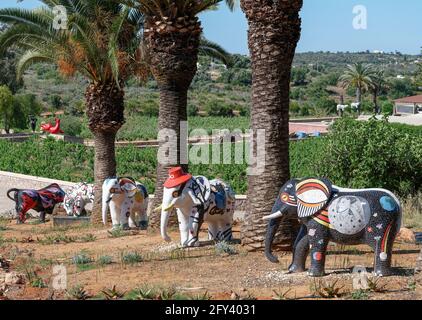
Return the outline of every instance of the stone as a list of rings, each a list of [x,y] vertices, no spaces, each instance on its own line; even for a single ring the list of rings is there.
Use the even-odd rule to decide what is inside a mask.
[[[396,241],[401,242],[415,244],[416,242],[416,238],[414,232],[407,228],[401,228],[396,238]]]
[[[0,285],[9,285],[24,284],[25,282],[25,278],[23,274],[21,274],[14,272],[7,272],[9,273],[2,272],[4,273],[0,273]]]
[[[85,216],[81,217],[65,216],[56,216],[54,217],[53,218],[53,226],[64,226],[75,225],[86,224],[90,223],[90,217]]]

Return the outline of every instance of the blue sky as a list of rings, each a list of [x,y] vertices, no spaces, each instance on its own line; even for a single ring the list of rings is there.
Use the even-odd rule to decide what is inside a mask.
[[[422,20],[420,16],[422,9],[422,1],[418,0],[305,0],[301,14],[302,18],[302,35],[298,48],[298,52],[311,51],[347,51],[380,50],[388,52],[397,50],[406,53],[419,54],[422,43]],[[232,14],[225,5],[221,5],[221,10],[208,12],[201,15],[205,34],[209,39],[217,42],[231,52],[247,54],[247,22],[239,6]],[[366,30],[355,30],[352,23],[355,16],[352,9],[357,5],[364,5],[367,9],[367,20],[368,24]],[[17,0],[0,0],[0,7],[13,7],[17,6],[30,8],[37,6],[38,0],[25,0],[17,5]]]

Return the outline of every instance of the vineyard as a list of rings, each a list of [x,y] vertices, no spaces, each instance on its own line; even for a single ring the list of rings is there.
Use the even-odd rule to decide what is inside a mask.
[[[94,178],[93,174],[94,162],[94,150],[83,145],[68,143],[51,139],[33,138],[25,142],[19,143],[0,141],[0,170],[75,182],[84,181],[92,182]],[[118,174],[122,176],[131,176],[145,184],[150,192],[154,192],[155,172],[157,160],[157,148],[137,148],[133,146],[117,148]],[[200,174],[210,177],[218,177],[230,182],[237,193],[245,193],[247,189],[246,164],[234,164],[234,149],[232,155],[233,159],[232,164],[196,164],[190,166],[191,172],[196,175]],[[291,144],[292,161],[292,173],[298,176],[310,175],[313,171],[312,158],[300,157],[305,150],[315,156],[320,150],[319,145],[324,144],[323,140],[316,139],[297,142]],[[210,150],[210,159],[212,154]]]
[[[385,121],[372,120],[368,122],[359,122],[348,119],[338,121],[330,134],[326,137],[298,141],[290,143],[290,168],[292,177],[321,176],[329,177],[336,184],[357,188],[374,187],[388,188],[402,196],[418,193],[422,188],[422,133],[418,127],[390,124]],[[84,181],[93,182],[94,150],[86,146],[47,139],[34,138],[28,141],[20,143],[0,141],[0,170],[75,182]],[[157,148],[137,148],[133,146],[117,147],[118,175],[123,176],[131,176],[145,184],[150,192],[154,192],[155,173],[157,161]],[[232,146],[232,164],[190,164],[190,171],[195,175],[204,175],[211,178],[220,178],[229,182],[238,194],[245,194],[247,189],[246,158],[243,164],[234,164],[234,146]],[[204,126],[207,130],[212,127],[234,129],[226,119],[199,118],[189,124],[192,128]],[[137,125],[137,130],[147,133],[149,126]],[[208,160],[213,158],[211,146]],[[151,130],[149,137],[156,137]],[[245,142],[245,154],[249,153]]]
[[[152,140],[157,138],[158,130],[158,118],[138,115],[134,115],[126,118],[126,122],[123,127],[119,130],[117,138],[119,140],[131,141],[138,140]],[[241,116],[235,117],[210,117],[212,116],[202,117],[197,116],[188,118],[188,128],[190,132],[193,130],[198,129],[205,130],[207,134],[211,134],[213,130],[221,130],[223,129],[232,131],[236,129],[244,131],[244,130],[249,129],[249,118]],[[89,139],[93,138],[92,134],[87,127],[87,120],[84,116],[83,118],[74,116],[62,116],[62,128],[67,135],[75,136],[79,136],[83,138]],[[54,123],[55,121],[53,117],[48,119],[39,119],[39,124],[41,121]]]

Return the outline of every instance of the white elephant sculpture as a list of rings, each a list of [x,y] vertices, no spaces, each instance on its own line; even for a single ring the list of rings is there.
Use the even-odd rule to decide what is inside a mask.
[[[63,206],[68,216],[74,216],[78,217],[84,215],[86,215],[85,206],[90,203],[93,203],[94,199],[94,184],[89,184],[85,182],[80,182],[74,186],[67,189],[65,197],[63,202]]]
[[[109,178],[104,181],[102,189],[102,215],[103,223],[107,224],[107,209],[110,208],[113,229],[118,228],[128,229],[131,228],[138,228],[142,230],[147,229],[148,223],[147,209],[149,196],[145,187],[131,178]]]
[[[198,236],[200,228],[203,222],[207,222],[209,239],[219,241],[228,240],[232,240],[232,229],[235,200],[235,194],[229,185],[220,180],[214,180],[210,181],[206,178],[202,176],[193,176],[183,172],[182,168],[178,167],[169,170],[169,178],[164,185],[163,201],[161,206],[156,209],[161,210],[161,234],[164,240],[171,241],[167,233],[168,222],[171,211],[175,208],[177,212],[181,239],[181,246],[186,247],[199,246]]]

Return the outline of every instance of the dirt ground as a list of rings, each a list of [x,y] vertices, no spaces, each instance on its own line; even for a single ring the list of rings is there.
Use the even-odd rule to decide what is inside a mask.
[[[116,286],[116,291],[128,293],[135,289],[148,287],[163,290],[171,288],[185,297],[198,297],[207,292],[207,298],[218,299],[323,299],[317,291],[336,299],[422,299],[422,277],[414,275],[415,264],[421,248],[416,245],[396,243],[393,259],[394,276],[371,281],[373,289],[362,292],[353,288],[353,277],[351,270],[358,265],[372,268],[373,254],[367,246],[342,246],[330,244],[327,260],[327,277],[315,279],[308,277],[306,273],[298,274],[287,274],[286,271],[291,259],[291,253],[279,252],[280,264],[273,264],[266,260],[263,253],[249,253],[239,244],[233,244],[228,248],[237,252],[225,253],[218,252],[213,244],[208,244],[192,249],[175,249],[176,245],[163,242],[157,231],[134,231],[124,234],[110,234],[106,228],[83,226],[67,228],[52,226],[52,221],[42,225],[32,220],[23,225],[16,225],[14,221],[2,221],[0,225],[0,258],[10,260],[10,270],[24,274],[26,279],[24,284],[6,285],[0,298],[17,299],[69,299],[69,293],[52,290],[53,276],[53,265],[64,264],[67,271],[67,287],[69,292],[77,285],[83,286],[88,295],[99,298],[103,290]],[[74,264],[74,256],[82,256],[91,258],[92,262],[84,264]],[[179,237],[177,230],[171,230],[172,241],[178,241]],[[239,224],[235,229],[235,238],[239,238]],[[139,254],[137,259],[131,259],[135,252]],[[107,264],[100,264],[104,260],[112,260]],[[206,238],[206,233],[202,231],[201,236]]]

